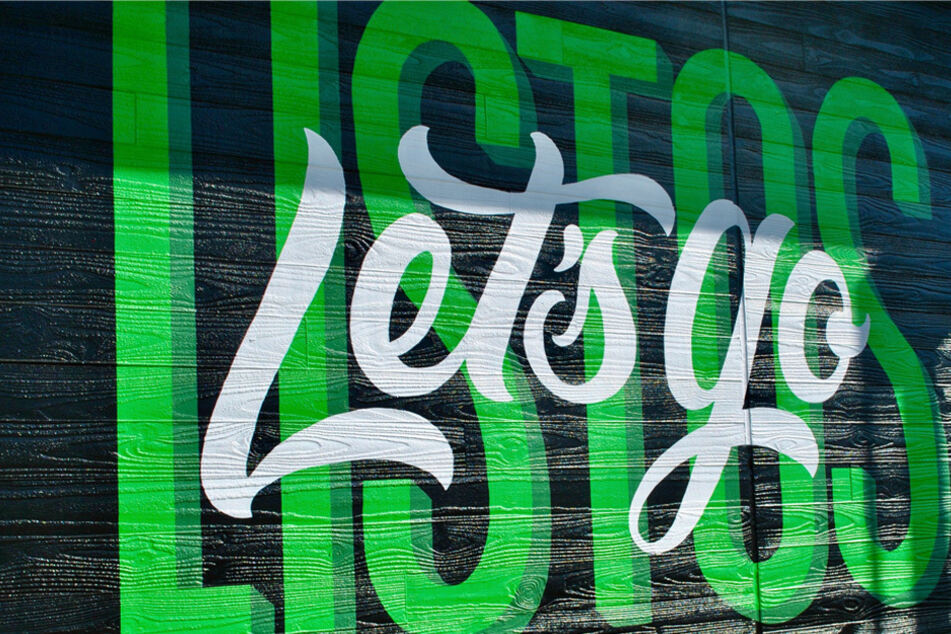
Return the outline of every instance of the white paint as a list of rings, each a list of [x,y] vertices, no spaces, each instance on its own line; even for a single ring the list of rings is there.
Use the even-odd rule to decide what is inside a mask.
[[[527,316],[524,333],[525,351],[531,367],[542,384],[554,394],[568,401],[583,404],[597,403],[612,397],[624,386],[634,367],[636,360],[636,332],[632,314],[613,263],[613,243],[617,233],[607,230],[597,234],[586,250],[579,275],[575,312],[566,330],[552,337],[553,342],[560,347],[571,346],[582,332],[589,308],[591,293],[595,294],[601,314],[604,343],[604,355],[597,373],[590,380],[580,383],[569,383],[558,377],[552,369],[545,351],[544,330],[546,318],[554,306],[567,300],[560,291],[550,290],[543,292],[534,302]]]
[[[783,240],[793,224],[787,217],[774,213],[763,220],[754,239],[744,212],[727,200],[716,200],[705,208],[687,239],[672,280],[666,316],[664,337],[667,381],[678,404],[691,411],[711,407],[708,423],[689,433],[660,456],[646,472],[633,497],[629,515],[629,527],[633,540],[644,551],[656,555],[670,550],[683,542],[695,527],[710,500],[733,448],[745,445],[769,448],[796,460],[814,477],[818,467],[818,446],[810,427],[796,415],[776,408],[743,408],[744,402],[776,260]],[[828,255],[814,251],[803,256],[791,272],[782,303],[778,336],[783,374],[797,396],[811,402],[820,402],[830,397],[842,382],[849,360],[864,348],[869,322],[859,329],[850,324],[851,306],[842,273]],[[706,390],[698,384],[693,363],[693,330],[702,283],[720,238],[733,226],[740,230],[746,256],[738,315],[718,381]],[[825,381],[812,374],[805,365],[804,331],[806,307],[816,287],[828,278],[839,287],[845,307],[831,324],[827,330],[830,346],[842,358],[834,375]],[[679,466],[693,459],[691,474],[675,519],[665,535],[653,543],[644,539],[639,530],[641,513],[651,492]]]
[[[340,233],[346,198],[343,171],[331,147],[318,134],[306,129],[309,157],[301,203],[257,311],[234,358],[213,411],[202,449],[200,470],[202,485],[211,503],[222,512],[238,518],[250,518],[252,500],[260,490],[283,476],[307,468],[364,459],[388,460],[409,464],[433,475],[446,488],[452,483],[453,458],[450,446],[438,428],[420,416],[400,410],[374,408],[333,415],[302,430],[283,441],[263,459],[249,477],[248,457],[261,406],[306,312],[326,274]]]
[[[669,196],[657,182],[637,174],[613,174],[565,184],[563,158],[550,137],[533,132],[536,161],[524,192],[511,192],[472,185],[450,175],[437,164],[428,148],[427,128],[418,125],[403,136],[398,159],[409,183],[430,202],[468,215],[511,215],[511,226],[466,330],[455,349],[431,367],[409,367],[400,358],[421,343],[436,323],[449,281],[452,257],[450,240],[436,220],[415,212],[393,221],[369,249],[356,280],[350,308],[350,340],[357,364],[377,389],[397,397],[421,396],[437,390],[465,365],[473,386],[490,400],[511,401],[501,372],[520,304],[537,261],[557,205],[594,200],[625,202],[651,215],[669,235],[676,215]],[[709,421],[674,444],[651,465],[633,496],[628,522],[634,543],[654,555],[674,548],[690,534],[707,506],[733,448],[743,445],[767,447],[790,457],[815,476],[819,449],[810,428],[796,415],[776,408],[742,407],[779,249],[793,222],[777,213],[764,219],[753,237],[743,210],[726,199],[708,204],[687,239],[670,288],[664,334],[667,380],[675,399],[687,410],[710,409]],[[201,482],[214,507],[235,517],[250,517],[253,498],[260,490],[288,474],[311,467],[367,459],[401,462],[433,475],[445,488],[453,482],[453,453],[441,431],[423,417],[398,409],[372,408],[332,415],[294,434],[272,450],[248,476],[247,462],[260,408],[301,323],[326,274],[339,237],[346,198],[343,171],[330,146],[318,135],[305,129],[310,155],[300,206],[254,318],[236,354],[212,414],[201,457]],[[593,404],[614,396],[628,380],[636,359],[636,331],[632,313],[613,263],[614,230],[600,231],[586,247],[579,227],[569,224],[564,231],[564,256],[555,271],[563,272],[580,263],[575,310],[565,331],[551,336],[556,347],[572,346],[586,326],[592,293],[599,304],[605,348],[599,369],[591,379],[571,384],[555,374],[545,348],[545,325],[552,310],[567,298],[559,290],[544,291],[531,305],[523,331],[527,361],[543,386],[567,402]],[[850,360],[864,349],[869,329],[868,317],[860,328],[851,324],[852,305],[842,272],[828,255],[815,251],[803,255],[791,272],[780,308],[778,340],[781,372],[795,395],[814,404],[830,398],[842,382]],[[702,389],[693,367],[692,338],[702,284],[720,237],[735,226],[742,236],[745,258],[739,313],[717,383]],[[818,285],[831,280],[842,297],[843,309],[830,317],[826,330],[828,343],[841,362],[826,380],[812,374],[805,357],[806,310]],[[638,531],[641,513],[651,492],[680,465],[694,460],[686,492],[671,528],[656,542],[647,542]],[[402,279],[411,262],[425,253],[432,257],[428,287],[412,324],[393,340],[388,333],[392,309]]]
[[[808,253],[796,264],[784,293],[780,311],[779,328],[783,335],[779,340],[779,358],[784,378],[789,387],[798,398],[811,403],[821,403],[832,397],[844,379],[849,360],[860,354],[866,344],[870,328],[870,321],[868,316],[862,326],[857,327],[851,322],[852,309],[851,300],[843,274],[832,258],[824,252],[813,251]],[[822,379],[813,373],[806,359],[805,338],[806,320],[809,303],[817,288],[825,281],[830,281],[835,285],[842,299],[843,308],[829,316],[826,327],[826,335],[830,348],[841,360],[828,378]]]
[[[563,231],[564,250],[563,257],[560,263],[554,268],[554,272],[564,272],[571,268],[577,263],[581,256],[583,249],[583,235],[577,224],[567,224]]]
[[[399,162],[409,183],[428,201],[458,212],[476,215],[511,215],[513,221],[462,341],[436,365],[421,368],[407,365],[399,357],[420,343],[435,320],[444,293],[451,253],[448,238],[434,221],[414,213],[386,228],[369,252],[358,277],[351,308],[350,326],[352,346],[359,366],[376,387],[389,394],[404,397],[425,395],[439,388],[465,364],[472,383],[485,397],[503,403],[512,399],[504,383],[502,367],[519,306],[547,234],[556,205],[599,199],[627,202],[648,212],[669,234],[674,222],[673,204],[663,187],[646,176],[631,174],[608,175],[565,185],[562,155],[550,138],[539,132],[532,133],[537,158],[524,192],[510,192],[468,184],[442,170],[429,151],[426,126],[415,126],[404,135],[399,147]],[[531,339],[530,363],[548,388],[573,402],[590,403],[605,399],[622,387],[633,367],[636,342],[632,318],[611,260],[611,231],[610,238],[597,239],[588,249],[592,263],[582,266],[583,285],[579,286],[579,307],[569,331],[555,340],[560,345],[570,345],[583,326],[591,290],[596,293],[604,316],[606,337],[614,344],[595,379],[578,386],[567,384],[554,375],[539,343],[548,309],[565,298],[558,292],[538,299],[525,334]],[[420,313],[409,330],[392,342],[389,338],[389,318],[394,294],[407,266],[417,255],[429,252],[433,257],[432,277]],[[581,233],[566,228],[564,267],[572,266],[581,248]]]

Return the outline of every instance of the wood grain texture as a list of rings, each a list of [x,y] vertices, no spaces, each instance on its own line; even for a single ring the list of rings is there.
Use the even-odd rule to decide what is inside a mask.
[[[197,418],[174,438],[195,449],[199,444],[230,364],[262,297],[276,258],[275,207],[293,207],[276,181],[274,160],[271,27],[266,5],[192,5],[185,40],[168,43],[168,54],[189,59],[188,73],[171,73],[166,86],[113,95],[111,8],[107,5],[0,5],[0,397],[0,631],[108,631],[118,629],[120,610],[117,463],[146,468],[174,447],[116,441],[116,309],[134,313],[127,333],[139,342],[120,365],[166,376],[164,313],[194,330],[195,354],[171,361],[172,370],[191,379],[171,390],[176,403],[195,399]],[[252,520],[230,519],[193,489],[197,525],[170,535],[160,526],[141,526],[157,555],[197,551],[197,575],[207,588],[249,584],[265,595],[283,632],[283,606],[308,602],[306,593],[284,588],[288,565],[319,574],[353,570],[334,595],[359,632],[399,631],[370,576],[364,533],[365,484],[396,490],[404,480],[418,484],[431,504],[408,556],[431,556],[436,577],[451,585],[465,581],[483,558],[493,521],[524,530],[541,514],[549,518],[548,563],[525,584],[539,591],[539,606],[525,604],[526,631],[799,632],[945,631],[951,628],[951,573],[946,562],[931,596],[907,610],[887,607],[857,583],[840,550],[835,514],[854,510],[832,497],[833,472],[860,466],[876,481],[875,510],[881,544],[892,549],[906,537],[912,488],[906,439],[895,397],[905,394],[868,350],[855,360],[816,430],[823,447],[815,503],[784,504],[776,452],[742,448],[730,467],[738,482],[726,517],[706,530],[739,537],[736,544],[704,551],[701,566],[694,538],[650,560],[648,581],[630,573],[635,588],[649,585],[651,623],[614,626],[597,610],[592,487],[610,477],[611,464],[642,471],[688,431],[687,416],[667,386],[667,373],[680,369],[664,355],[666,309],[681,236],[664,236],[655,222],[623,206],[584,221],[612,229],[620,216],[629,225],[615,251],[635,263],[625,287],[636,301],[639,381],[621,399],[642,412],[588,420],[585,408],[554,396],[532,375],[522,340],[527,310],[544,291],[560,290],[568,300],[547,321],[548,336],[566,330],[577,303],[578,269],[558,273],[565,225],[579,222],[578,205],[558,206],[511,333],[487,329],[483,336],[508,338],[534,408],[534,420],[477,417],[476,396],[460,373],[430,395],[398,399],[379,390],[362,372],[347,343],[350,298],[366,254],[374,242],[357,165],[353,109],[354,57],[375,4],[342,4],[335,14],[336,40],[320,40],[336,52],[336,75],[319,80],[340,101],[339,150],[348,190],[343,252],[346,301],[326,305],[322,323],[309,316],[301,325],[303,337],[329,331],[326,351],[293,350],[262,408],[248,466],[252,467],[280,441],[280,400],[305,398],[330,361],[345,370],[326,376],[328,390],[348,393],[350,407],[401,407],[431,419],[454,449],[456,477],[448,492],[416,468],[361,460],[330,486],[353,503],[353,547],[330,563],[318,554],[283,561],[282,530],[307,527],[316,516],[282,508],[281,484],[269,486],[255,501]],[[930,175],[931,217],[906,216],[893,201],[889,150],[877,135],[861,145],[855,173],[859,254],[888,315],[906,341],[887,341],[879,356],[912,350],[895,369],[924,373],[938,421],[906,421],[906,428],[951,438],[951,125],[947,10],[926,4],[605,3],[478,3],[512,50],[517,52],[516,11],[656,40],[676,77],[689,58],[705,49],[724,48],[753,60],[776,83],[802,133],[803,247],[837,249],[817,232],[811,149],[816,117],[829,86],[845,76],[867,77],[892,94],[919,135]],[[784,540],[806,534],[816,510],[827,518],[815,539],[828,550],[828,565],[808,589],[817,595],[806,611],[782,624],[759,624],[737,612],[712,588],[706,567],[731,561],[736,550],[765,563]],[[189,124],[188,201],[136,200],[144,216],[170,210],[168,226],[113,222],[113,147],[165,148],[164,130],[113,122],[113,100],[143,112],[170,90]],[[433,154],[449,172],[472,183],[518,191],[527,184],[532,155],[526,144],[521,167],[500,165],[475,140],[477,97],[472,72],[457,62],[440,66],[419,86],[419,120],[430,126]],[[748,213],[755,231],[767,208],[762,160],[787,147],[763,148],[760,122],[740,98],[725,110],[711,151],[722,154],[724,193]],[[674,191],[671,85],[652,95],[630,93],[622,98],[616,133],[627,149],[615,162]],[[618,141],[576,139],[575,91],[586,87],[547,77],[516,56],[532,96],[534,127],[552,138],[565,160],[567,182],[577,180],[577,147],[608,157]],[[509,218],[473,217],[437,206],[431,211],[452,244],[452,265],[464,288],[478,300],[509,232]],[[527,425],[538,435],[547,489],[545,504],[498,509],[492,487],[530,486],[524,466],[505,451],[522,440]],[[773,344],[786,335],[771,324],[780,299],[771,297],[746,396],[746,406],[775,407],[777,362],[771,358]],[[692,472],[681,465],[647,501],[647,533],[656,540],[671,525]],[[131,268],[115,270],[115,233],[145,245],[166,230],[193,235],[194,254],[141,254]],[[430,287],[429,275],[408,276],[390,312],[374,316],[398,336],[419,313],[409,297]],[[589,370],[583,339],[562,350],[549,343],[558,375],[575,381]],[[734,241],[725,264],[733,283],[703,298],[736,308],[744,262]],[[441,362],[451,351],[432,333],[402,359],[417,368]],[[194,278],[189,297],[156,293],[167,265]],[[693,330],[695,338],[727,344],[732,325],[703,321]],[[455,336],[469,328],[469,309],[449,302],[440,309]],[[142,583],[181,574],[173,557],[157,556]],[[408,188],[398,179],[380,193],[380,207],[401,205]],[[370,146],[395,134],[380,118],[359,132]],[[474,599],[434,630],[457,632],[477,605]],[[625,544],[627,506],[603,510]],[[118,276],[142,291],[117,307],[114,288]],[[390,90],[384,69],[373,67],[364,85]],[[592,462],[591,438],[618,440]],[[382,585],[405,583],[400,570],[386,570]],[[753,590],[758,580],[744,573],[730,583]],[[393,44],[415,31],[406,23],[390,33]],[[125,397],[146,400],[152,392],[146,382]],[[832,351],[820,345],[821,367],[831,372]],[[946,507],[947,500],[929,490],[926,503]],[[397,521],[377,516],[380,529],[402,528]],[[490,563],[509,566],[512,554],[504,552]],[[137,474],[135,484],[147,492],[151,480]],[[846,272],[862,271],[863,263],[845,263]],[[197,454],[175,459],[196,467]]]
[[[114,338],[111,203],[111,55],[107,6],[6,6],[2,8],[0,124],[0,164],[0,244],[0,293],[5,336],[0,344],[0,437],[0,488],[4,509],[0,572],[2,627],[6,631],[108,631],[117,628],[119,603],[117,552]]]

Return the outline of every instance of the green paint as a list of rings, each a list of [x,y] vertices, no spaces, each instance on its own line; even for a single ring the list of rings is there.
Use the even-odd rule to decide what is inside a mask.
[[[484,443],[490,510],[488,533],[480,561],[466,580],[453,586],[444,582],[434,568],[428,536],[430,517],[427,496],[407,480],[372,481],[365,483],[363,517],[367,566],[378,597],[395,622],[408,631],[453,632],[520,629],[532,618],[546,584],[549,555],[550,510],[546,464],[540,430],[525,381],[516,363],[509,357],[503,373],[516,401],[502,404],[485,399],[469,384]],[[414,199],[397,161],[397,147],[403,132],[419,121],[420,95],[425,78],[439,65],[451,60],[465,64],[474,74],[476,105],[475,137],[495,159],[510,162],[524,156],[521,142],[532,129],[532,108],[526,82],[504,41],[488,18],[472,5],[461,3],[385,3],[374,13],[359,44],[353,74],[354,127],[364,200],[374,232],[378,234],[394,220],[410,212],[428,210],[428,203]],[[434,330],[448,349],[456,347],[474,311],[476,303],[456,277],[452,276]],[[404,276],[404,291],[419,305],[428,282],[427,258],[418,258]]]
[[[336,83],[336,5],[309,3],[272,3],[271,12],[276,244],[279,252],[298,209],[309,154],[303,131],[304,127],[320,132],[340,154],[338,107],[335,91]],[[349,631],[355,629],[351,490],[349,464],[301,471],[281,479],[285,625],[287,631]],[[348,411],[348,390],[343,250],[338,247],[329,270],[282,365],[279,375],[281,433],[282,439],[332,414]]]
[[[832,475],[835,529],[839,549],[855,581],[884,603],[897,607],[908,607],[926,598],[935,586],[948,551],[948,468],[943,429],[933,388],[917,356],[889,316],[875,288],[863,252],[854,178],[858,149],[868,134],[883,134],[890,153],[893,199],[905,215],[929,218],[931,202],[926,161],[917,135],[894,98],[876,83],[853,76],[836,82],[824,99],[813,133],[813,163],[819,228],[825,248],[841,265],[854,302],[856,322],[868,315],[872,322],[868,346],[891,383],[901,420],[906,448],[910,495],[910,517],[905,538],[899,546],[889,551],[882,547],[877,532],[875,481],[860,467],[833,468]]]
[[[200,484],[198,476],[199,438],[198,420],[194,299],[195,294],[191,164],[191,133],[189,43],[188,11],[185,3],[167,4],[166,18],[167,54],[167,75],[174,80],[168,81],[168,120],[169,134],[170,216],[169,237],[171,302],[176,309],[171,324],[175,431],[175,470],[176,554],[178,561],[201,561],[201,543],[189,535],[189,529],[200,525]],[[201,566],[180,565],[177,572],[180,585],[201,584]]]
[[[573,84],[577,180],[603,175],[630,171],[627,94],[638,94],[669,98],[671,75],[670,62],[655,42],[634,36],[524,13],[516,13],[518,53],[536,75]],[[634,546],[628,527],[628,511],[634,488],[644,472],[642,395],[639,369],[636,365],[626,387],[612,398],[587,407],[589,478],[590,484],[596,608],[611,625],[620,627],[651,622],[650,558]],[[587,243],[601,230],[618,229],[614,260],[636,321],[636,268],[631,207],[607,201],[592,201],[579,204],[578,222]],[[604,355],[602,324],[595,299],[583,331],[587,379],[595,374]]]
[[[116,345],[121,625],[124,630],[272,630],[273,608],[249,586],[203,587],[199,484],[188,6],[175,3],[117,3],[113,14],[113,93]],[[848,78],[834,85],[823,103],[812,137],[816,203],[822,243],[845,273],[858,322],[871,316],[870,349],[892,384],[906,442],[911,499],[907,536],[897,548],[885,550],[878,537],[875,481],[860,467],[832,468],[835,528],[841,555],[858,584],[889,606],[910,607],[933,592],[948,552],[949,478],[943,430],[928,375],[881,303],[863,255],[854,179],[859,147],[868,134],[883,134],[890,150],[894,201],[907,216],[931,218],[929,179],[921,144],[899,105],[884,89],[866,79]],[[797,223],[782,247],[771,286],[773,328],[789,271],[811,241],[806,157],[799,125],[770,76],[746,57],[718,49],[698,53],[685,64],[671,90],[671,65],[655,41],[523,13],[514,14],[519,54],[537,75],[573,84],[577,180],[630,170],[628,94],[671,99],[678,237],[680,249],[705,204],[728,193],[722,161],[721,121],[732,97],[748,101],[761,126],[764,213],[782,213]],[[503,369],[514,403],[490,402],[468,383],[484,443],[490,508],[488,536],[478,564],[465,582],[448,585],[434,567],[430,497],[406,479],[365,482],[362,515],[367,566],[377,596],[394,621],[405,630],[435,632],[509,631],[524,628],[535,613],[547,582],[551,528],[547,459],[528,380],[512,354]],[[401,134],[419,121],[422,86],[438,65],[455,60],[470,69],[475,81],[475,140],[500,164],[525,167],[533,161],[526,134],[535,129],[532,95],[518,61],[485,13],[467,3],[385,4],[375,12],[359,44],[353,74],[354,125],[360,181],[370,222],[376,235],[405,213],[432,210],[407,186],[396,153]],[[787,622],[811,605],[823,582],[828,556],[825,465],[814,479],[799,465],[781,455],[782,539],[771,557],[754,563],[743,540],[739,511],[739,471],[734,456],[693,536],[698,565],[714,591],[737,612],[763,623]],[[627,505],[644,468],[641,379],[637,366],[622,393],[587,409],[595,607],[611,626],[627,627],[651,622],[650,562],[627,534]],[[303,127],[319,131],[341,155],[336,6],[311,2],[271,6],[276,240],[279,252],[296,212],[308,158]],[[343,465],[295,473],[282,480],[285,627],[289,631],[355,631],[357,623],[350,467]],[[339,249],[279,372],[281,437],[349,408],[343,248]],[[730,330],[729,255],[724,241],[703,283],[693,353],[700,385],[711,387],[719,378]],[[614,262],[636,316],[636,265],[631,208],[604,200],[579,204],[579,224],[587,241],[603,229],[620,230]],[[477,303],[454,275],[434,330],[448,350],[458,345]],[[795,398],[776,364],[776,405],[805,419],[823,449],[823,410]],[[594,307],[584,328],[585,374],[593,377],[605,353],[600,314]],[[418,305],[426,291],[431,261],[418,257],[404,275],[404,291]],[[689,413],[691,430],[707,422],[708,411]]]
[[[191,203],[189,165],[180,159],[189,153],[188,130],[181,126],[187,106],[169,99],[188,94],[179,84],[169,88],[169,63],[176,72],[188,63],[166,47],[166,26],[171,30],[169,43],[179,44],[187,39],[187,7],[157,3],[116,3],[113,15],[113,73],[116,354],[121,628],[126,631],[248,631],[273,628],[271,606],[249,586],[202,588],[201,531],[198,513],[197,421],[195,417],[193,280],[192,247],[190,243]],[[177,503],[192,506],[177,510]]]
[[[774,82],[762,69],[744,56],[720,50],[707,50],[692,57],[679,74],[674,87],[672,111],[676,202],[678,210],[678,237],[681,248],[695,221],[708,202],[725,196],[721,160],[721,119],[730,98],[744,98],[752,108],[761,126],[763,183],[766,215],[781,213],[797,223],[780,251],[771,286],[773,329],[778,329],[778,304],[793,266],[807,244],[810,219],[805,176],[806,162],[801,130]],[[795,617],[809,606],[822,585],[827,559],[824,467],[820,460],[819,475],[814,479],[799,463],[780,455],[779,466],[783,512],[781,541],[769,558],[755,563],[747,552],[739,520],[738,473],[735,458],[727,470],[693,535],[697,560],[708,582],[729,605],[744,615],[765,623],[780,623]],[[715,317],[715,321],[705,325],[715,337],[694,337],[702,343],[694,348],[695,367],[701,383],[713,384],[719,377],[723,348],[731,333],[728,274],[720,269],[704,282],[710,295],[699,300],[704,314]],[[822,458],[822,409],[797,399],[783,380],[776,361],[776,406],[799,416],[814,430]],[[689,412],[689,426],[695,429],[706,422],[709,411]]]

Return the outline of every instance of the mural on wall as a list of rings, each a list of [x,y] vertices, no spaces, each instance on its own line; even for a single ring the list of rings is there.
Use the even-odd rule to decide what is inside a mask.
[[[948,197],[951,190],[951,58],[942,41],[951,19],[923,5],[634,4],[368,3],[21,5],[4,7],[4,65],[21,64],[2,99],[7,260],[2,301],[12,333],[1,358],[7,375],[4,486],[12,505],[5,603],[12,631],[619,631],[649,628],[715,631],[941,631],[951,626],[947,417],[951,320]]]

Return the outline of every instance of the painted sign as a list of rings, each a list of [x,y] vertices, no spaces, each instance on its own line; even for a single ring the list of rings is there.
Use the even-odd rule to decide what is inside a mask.
[[[58,378],[44,388],[41,372],[29,385],[48,395],[77,368],[66,415],[9,405],[10,429],[38,454],[29,468],[85,469],[105,487],[79,495],[100,510],[74,517],[67,508],[32,506],[39,519],[99,554],[39,549],[81,562],[62,615],[12,617],[13,630],[242,631],[628,631],[646,627],[738,631],[834,631],[862,623],[895,631],[948,627],[949,474],[945,424],[951,313],[946,205],[951,179],[944,16],[921,6],[850,5],[850,15],[809,5],[392,3],[120,4],[52,18],[62,6],[11,7],[6,48],[29,51],[32,90],[78,84],[80,113],[57,95],[40,131],[13,97],[8,137],[44,135],[98,184],[70,200],[70,176],[52,179],[54,213],[76,220],[53,230],[70,272],[101,260],[105,286],[81,280],[66,309],[105,316],[106,345],[91,357],[30,359],[31,338],[4,358],[50,368]],[[99,440],[56,464],[56,439],[37,420],[74,420],[67,443]],[[42,173],[43,159],[11,150],[8,173]],[[27,46],[31,39],[59,42],[63,69]],[[30,223],[9,216],[13,242],[28,240]],[[66,285],[43,275],[30,298]],[[28,543],[30,510],[22,514],[15,543]],[[38,317],[19,312],[14,332],[25,333]],[[11,181],[8,206],[33,186]],[[61,330],[67,340],[82,333],[86,317]],[[11,272],[33,255],[11,255]],[[31,567],[13,558],[14,579]],[[99,598],[82,601],[77,586]]]

